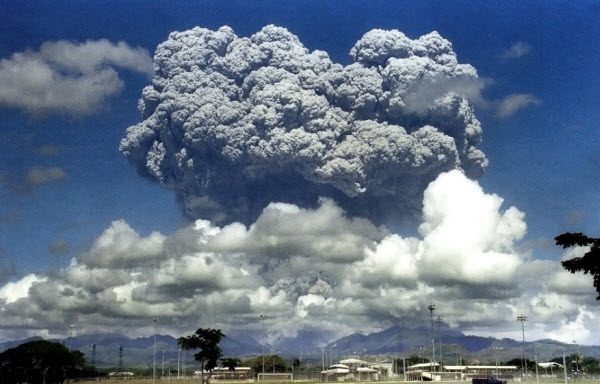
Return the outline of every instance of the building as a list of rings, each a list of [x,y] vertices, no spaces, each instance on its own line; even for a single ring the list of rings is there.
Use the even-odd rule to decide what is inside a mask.
[[[390,378],[400,376],[400,375],[394,372],[394,363],[386,360],[383,361],[375,363],[369,363],[368,365],[370,368],[375,369],[379,372],[379,378]]]
[[[109,380],[110,379],[116,379],[133,378],[134,374],[133,372],[127,372],[123,371],[125,372],[112,372],[108,373]]]
[[[214,369],[210,380],[222,380],[233,381],[238,380],[242,381],[254,379],[254,371],[249,367],[236,367],[232,370],[222,367],[218,367]],[[194,377],[201,377],[202,371],[194,371]],[[204,372],[205,378],[209,376],[211,372],[206,371]]]
[[[321,380],[324,382],[363,381],[378,381],[379,377],[379,370],[368,367],[368,362],[357,359],[346,359],[341,361],[337,364],[331,365],[328,369],[321,372]]]
[[[444,380],[458,380],[469,381],[475,378],[484,378],[492,376],[504,379],[514,379],[514,374],[517,370],[517,366],[500,366],[492,365],[488,366],[482,365],[471,365],[467,366],[461,365],[459,366],[443,366],[446,372],[442,373]]]
[[[406,371],[406,379],[409,381],[440,381],[442,377],[438,373],[440,364],[435,362],[433,363],[421,363],[409,366]]]
[[[557,368],[563,369],[563,365],[555,362],[542,362],[537,365],[545,370],[545,375],[548,375],[548,368],[550,371],[550,376],[552,377],[556,376],[554,374],[554,369]]]

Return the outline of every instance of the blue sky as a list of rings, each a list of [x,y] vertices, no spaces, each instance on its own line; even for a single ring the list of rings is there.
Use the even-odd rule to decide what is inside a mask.
[[[103,39],[146,49],[151,55],[172,31],[183,31],[198,26],[214,30],[228,24],[240,37],[254,34],[269,23],[285,27],[310,50],[326,50],[332,61],[346,65],[352,62],[348,54],[355,42],[372,29],[398,29],[412,40],[435,30],[451,43],[460,63],[471,64],[485,82],[481,101],[473,107],[483,129],[481,149],[490,162],[479,182],[486,193],[495,193],[504,199],[503,210],[513,205],[526,214],[527,234],[514,245],[536,259],[559,260],[563,251],[553,245],[553,237],[565,231],[579,231],[595,235],[600,224],[596,179],[599,171],[597,127],[600,116],[597,101],[600,97],[600,49],[597,42],[600,37],[600,6],[592,2],[507,1],[503,2],[431,1],[248,1],[171,3],[166,1],[46,2],[1,2],[0,9],[1,59],[8,60],[15,53],[38,50],[43,43],[64,40],[75,43]],[[83,116],[59,112],[30,113],[26,108],[0,103],[0,169],[3,178],[0,188],[0,256],[4,265],[3,281],[15,281],[31,273],[42,274],[68,267],[71,259],[85,253],[112,222],[121,218],[143,237],[154,231],[169,235],[191,223],[171,190],[139,175],[118,149],[127,127],[141,122],[136,106],[143,87],[150,83],[148,76],[137,70],[115,67],[124,86]],[[27,182],[26,176],[34,167],[59,168],[64,172],[54,178]],[[526,95],[527,101],[502,115],[502,103],[511,95]],[[416,235],[419,220],[390,229],[408,235]]]

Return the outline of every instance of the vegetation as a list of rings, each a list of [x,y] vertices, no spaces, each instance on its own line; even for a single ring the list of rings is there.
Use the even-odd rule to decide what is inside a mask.
[[[430,360],[430,359],[425,358],[417,356],[418,355],[413,355],[405,359],[406,367],[408,367],[412,365],[418,364],[431,361]],[[402,358],[396,358],[393,363],[393,367],[392,369],[394,373],[398,374],[402,374],[404,373],[403,366],[404,362]]]
[[[193,357],[200,363],[202,372],[202,383],[208,382],[213,373],[214,370],[217,366],[218,362],[222,357],[222,351],[219,346],[220,340],[226,336],[220,331],[222,330],[209,328],[205,329],[199,328],[191,335],[178,338],[177,341],[181,348],[187,350],[199,350]],[[208,371],[209,375],[205,378],[204,371]]]
[[[577,257],[567,260],[561,262],[563,268],[572,273],[581,272],[592,275],[593,279],[593,285],[598,295],[595,300],[600,300],[600,238],[592,238],[580,233],[571,233],[567,232],[560,235],[555,238],[556,244],[565,248],[576,246],[589,246],[590,250],[581,257]]]
[[[90,377],[98,375],[96,369],[88,365],[81,351],[69,351],[63,344],[41,340],[37,340],[22,344],[0,353],[0,384],[33,383],[57,384],[62,382],[67,378]]]
[[[583,357],[580,361],[581,368],[583,372],[588,373],[600,373],[600,360],[593,357],[592,357],[586,356],[588,357]]]
[[[263,373],[263,360],[264,362],[264,372],[268,373],[277,372],[286,372],[287,365],[287,361],[283,358],[277,355],[264,355],[264,361],[262,355],[250,359],[243,362],[242,365],[252,368],[256,373]]]
[[[221,366],[225,368],[227,368],[232,371],[234,371],[237,366],[240,366],[241,362],[239,358],[233,357],[229,357],[231,358],[222,358],[221,361]]]

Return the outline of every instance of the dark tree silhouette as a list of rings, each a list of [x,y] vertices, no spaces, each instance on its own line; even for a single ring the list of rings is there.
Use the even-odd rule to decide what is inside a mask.
[[[234,371],[237,366],[239,366],[241,362],[239,358],[233,357],[229,357],[231,358],[225,358],[221,359],[221,364],[224,368],[228,368],[229,370]]]
[[[581,257],[577,257],[567,260],[561,262],[563,268],[572,273],[581,271],[585,274],[590,274],[593,278],[593,285],[598,295],[595,300],[600,300],[600,238],[592,238],[580,233],[571,233],[567,232],[560,235],[555,238],[556,244],[565,248],[576,246],[589,246],[590,250]]]
[[[41,340],[37,340],[25,343],[0,353],[0,384],[31,383],[38,383],[53,384],[62,383],[66,378],[89,377],[98,375],[95,368],[88,366],[82,352],[78,351],[69,351],[63,344]]]
[[[194,350],[199,349],[199,352],[194,355],[195,360],[200,361],[202,372],[202,383],[207,383],[212,375],[214,370],[217,366],[219,360],[222,356],[222,352],[219,346],[220,340],[226,336],[218,329],[206,329],[198,328],[193,335],[178,338],[178,343],[184,350]],[[204,370],[210,372],[207,378],[204,377]]]

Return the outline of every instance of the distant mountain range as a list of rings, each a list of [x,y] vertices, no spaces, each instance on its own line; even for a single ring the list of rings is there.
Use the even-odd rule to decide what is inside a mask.
[[[320,365],[322,353],[326,353],[333,361],[352,356],[368,359],[377,356],[431,356],[431,335],[429,327],[409,328],[394,326],[383,331],[366,335],[358,333],[349,335],[324,345],[323,335],[317,332],[300,332],[295,338],[282,338],[272,345],[264,346],[258,340],[259,336],[233,331],[220,343],[225,356],[236,356],[242,359],[264,353],[269,355],[273,349],[276,354],[289,358],[299,357],[305,362]],[[176,338],[167,335],[133,338],[117,334],[89,334],[61,340],[64,344],[85,353],[88,361],[92,361],[99,367],[117,367],[119,363],[119,347],[123,346],[123,366],[129,368],[146,368],[152,365],[155,349],[157,367],[162,368],[164,358],[166,368],[176,369],[178,357],[189,367],[194,365],[192,352],[179,351]],[[511,339],[498,339],[490,337],[469,336],[455,330],[446,330],[441,333],[443,362],[457,363],[463,360],[487,363],[494,362],[496,351],[501,362],[521,356],[522,343]],[[568,353],[577,352],[582,355],[600,358],[600,346],[587,346],[567,344],[552,340],[538,340],[525,343],[525,355],[533,361],[535,353],[541,361],[561,356],[563,349]],[[41,338],[37,337],[23,340],[10,341],[0,344],[0,352],[22,343]],[[439,340],[436,334],[436,359],[439,359]],[[92,347],[96,345],[95,356]],[[500,346],[500,350],[492,349]]]

